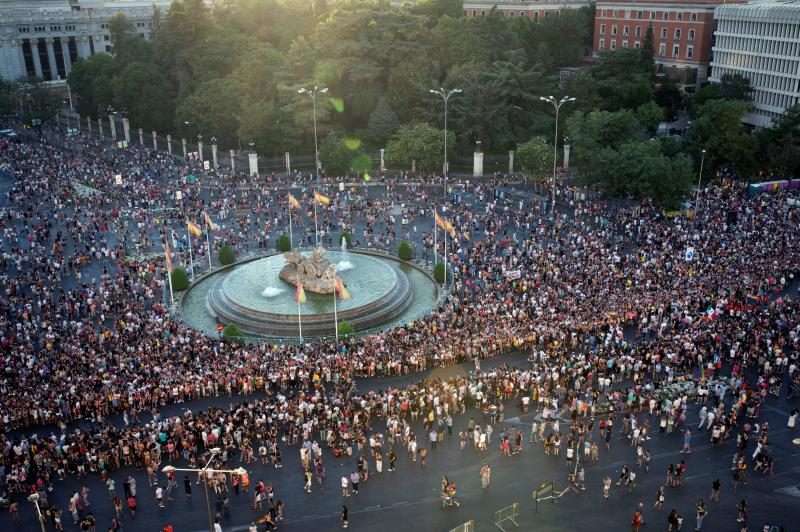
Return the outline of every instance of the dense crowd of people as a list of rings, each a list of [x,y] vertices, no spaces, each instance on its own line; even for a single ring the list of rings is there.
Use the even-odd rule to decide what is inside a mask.
[[[494,196],[491,182],[467,181],[462,196],[437,208],[458,229],[446,252],[454,275],[450,295],[429,316],[385,332],[335,343],[311,340],[301,345],[249,345],[223,341],[184,326],[165,304],[164,240],[176,246],[175,261],[189,261],[185,222],[209,216],[218,223],[208,251],[204,238],[190,242],[197,267],[225,241],[241,252],[270,247],[293,215],[297,242],[313,243],[312,181],[303,175],[256,177],[234,172],[208,173],[196,162],[179,161],[142,147],[112,148],[84,135],[70,151],[46,143],[0,142],[0,169],[10,176],[0,216],[2,231],[0,326],[0,392],[2,464],[0,484],[8,497],[38,492],[44,501],[66,476],[101,476],[118,511],[110,530],[119,530],[123,516],[136,514],[136,488],[129,483],[119,498],[112,480],[129,468],[145,469],[160,503],[176,495],[177,480],[160,473],[165,463],[192,467],[259,462],[281,468],[287,453],[298,453],[309,493],[326,479],[326,456],[358,456],[358,469],[340,479],[343,497],[368,481],[370,471],[394,470],[399,455],[422,467],[441,440],[452,437],[478,453],[496,448],[509,457],[533,443],[566,462],[575,491],[585,489],[580,463],[596,460],[617,428],[630,439],[632,461],[622,469],[617,485],[635,488],[636,471],[649,466],[648,440],[682,429],[685,453],[704,427],[712,444],[735,438],[734,485],[748,465],[771,474],[769,428],[759,424],[760,407],[770,394],[796,396],[800,379],[800,306],[793,292],[800,274],[800,246],[795,242],[800,216],[781,191],[749,197],[744,186],[734,181],[704,187],[694,217],[667,217],[649,201],[618,208],[568,187],[559,188],[560,211],[554,221],[537,208],[521,209]],[[390,247],[403,238],[431,249],[434,201],[440,192],[419,181],[387,180],[377,192],[358,187],[340,192],[333,180],[322,186],[333,203],[317,206],[321,240],[331,245],[341,230],[352,233],[355,246]],[[276,528],[283,508],[270,483],[243,475],[208,474],[206,480],[220,496],[216,520],[224,519],[228,491],[253,493],[253,510],[269,509],[261,524]],[[453,379],[422,378],[409,386],[359,392],[354,382],[361,377],[402,375],[469,360],[476,371]],[[530,427],[493,429],[511,404],[545,414]],[[480,370],[480,360],[511,351],[529,352],[527,366]],[[67,509],[76,525],[86,525],[89,495],[74,493]],[[193,411],[191,401],[212,396],[230,396],[231,407]],[[290,184],[298,184],[304,212],[290,212],[285,195]],[[443,479],[442,504],[457,505],[455,482]],[[699,428],[685,417],[690,402],[702,403]],[[685,463],[669,467],[667,486],[680,483]],[[165,404],[186,403],[182,415],[161,417]],[[51,506],[47,517],[60,530],[61,509]],[[391,216],[394,205],[402,205],[408,224]],[[441,258],[446,251],[440,233],[434,253]]]

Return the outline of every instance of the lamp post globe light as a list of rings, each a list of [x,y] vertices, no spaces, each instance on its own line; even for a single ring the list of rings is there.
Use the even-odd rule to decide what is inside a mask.
[[[555,218],[556,188],[556,174],[557,158],[558,136],[558,123],[560,107],[567,102],[571,102],[577,99],[573,97],[565,96],[558,101],[553,95],[547,97],[541,96],[540,100],[551,104],[555,108],[556,114],[555,126],[554,145],[554,159],[553,166],[552,189],[552,214]]]
[[[309,96],[312,100],[313,116],[314,134],[315,156],[315,174],[318,180],[319,178],[320,164],[318,150],[317,132],[316,109],[316,99],[317,95],[328,93],[328,88],[326,87],[321,88],[316,86],[311,90],[304,88],[297,90],[298,94],[304,94]]]
[[[434,89],[429,90],[430,93],[441,97],[444,102],[444,151],[443,174],[443,196],[446,201],[447,189],[447,175],[448,171],[447,150],[447,123],[448,105],[449,99],[452,95],[461,93],[462,89],[455,88],[447,91],[443,88],[439,88],[438,90]]]
[[[40,497],[39,493],[33,493],[28,496],[27,500],[34,504],[39,522],[42,532],[46,532],[44,521],[44,516],[41,511],[40,504],[39,506]]]

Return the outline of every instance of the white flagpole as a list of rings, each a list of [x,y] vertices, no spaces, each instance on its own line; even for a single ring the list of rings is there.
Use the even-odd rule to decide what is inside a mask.
[[[448,261],[447,252],[447,223],[445,220],[444,239],[444,284],[446,288],[447,281],[446,276],[447,278],[447,259]]]
[[[434,218],[434,234],[433,263],[434,267],[435,267],[437,260],[437,241],[438,227],[436,223],[436,210],[433,212],[435,213]]]
[[[171,314],[174,307],[174,297],[172,277],[172,270],[171,272],[168,264],[167,266],[167,270],[168,278],[170,293],[170,314]]]
[[[314,202],[314,211],[315,233],[315,242],[317,247],[319,246],[318,237],[318,232],[317,211],[317,203],[315,199]]]
[[[298,319],[299,337],[302,344],[302,331],[301,312],[300,303],[298,299],[297,303],[298,313]]]
[[[292,226],[292,208],[290,205],[288,209],[289,223],[289,230],[290,236],[289,234],[290,240],[290,251],[293,247]]]
[[[209,238],[210,228],[207,223],[206,226],[207,229],[206,232],[207,247],[207,251],[209,266],[209,270],[213,269],[212,268],[212,265],[210,251],[210,243]]]
[[[337,350],[338,352],[338,326],[337,303],[337,295],[335,287],[336,287],[336,280],[334,280],[334,289],[333,293],[334,307],[335,329],[335,338]],[[335,273],[335,267],[334,269],[334,275]]]
[[[194,281],[193,258],[192,248],[191,233],[188,228],[188,224],[187,227],[188,243],[190,259],[190,264],[191,278],[192,282]]]

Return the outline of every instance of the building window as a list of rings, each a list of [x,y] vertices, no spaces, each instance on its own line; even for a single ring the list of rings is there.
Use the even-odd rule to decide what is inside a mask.
[[[662,43],[659,46],[659,57],[664,57],[665,55],[666,48],[666,44]]]
[[[667,37],[667,28],[662,28],[661,31],[661,39],[666,39]]]
[[[35,32],[43,32],[45,31],[45,27],[43,26],[35,26],[34,29]]]
[[[677,20],[678,21],[682,21],[683,19],[683,14],[684,13],[680,12],[676,14]]]
[[[691,13],[691,17],[690,17],[692,22],[697,22],[697,13]]]
[[[605,51],[605,39],[601,38],[600,40],[599,38],[599,50],[603,51],[604,49]]]
[[[611,44],[611,50],[615,50],[616,48],[616,40],[612,40],[610,44]]]
[[[680,40],[681,36],[681,29],[677,28],[675,29],[674,38],[676,40]]]
[[[650,14],[650,19],[653,20],[656,18],[656,13],[655,11],[651,11]]]
[[[629,34],[629,28],[627,25],[623,27],[623,36],[628,36]]]
[[[29,33],[30,31],[30,27],[19,27],[18,29],[20,33]]]
[[[627,40],[623,40],[622,43],[622,47],[624,48],[628,48],[628,42]]]
[[[625,10],[624,13],[624,18],[628,19],[630,18],[630,14],[631,12],[627,10]]]
[[[110,35],[104,35],[103,38],[103,40],[107,42],[110,41]]]
[[[669,13],[665,11],[664,13],[663,11],[663,20],[669,20]]]
[[[641,35],[641,26],[637,26],[635,29],[635,35],[636,37],[640,37]]]
[[[641,11],[637,11],[637,19],[640,20],[643,18],[643,12]]]
[[[60,31],[61,29],[62,28],[58,25],[54,25],[56,26],[51,26],[50,29],[52,31]]]
[[[640,41],[635,41],[634,47],[635,49],[639,49],[641,48],[641,44]]]
[[[693,55],[693,46],[687,46],[687,50],[686,53],[687,59],[692,59]]]
[[[689,41],[693,41],[695,37],[695,31],[694,29],[690,29],[688,32],[688,39]]]
[[[679,56],[679,52],[680,48],[679,45],[674,45],[673,48],[672,58],[676,58]]]
[[[602,9],[601,14],[602,17],[606,17],[607,15],[607,11],[606,9]]]
[[[611,28],[611,34],[612,36],[616,36],[617,34],[617,27],[616,25],[612,25]]]
[[[73,31],[75,30],[75,26],[73,25],[66,25],[65,28],[66,31]]]
[[[600,27],[600,35],[605,35],[606,31],[606,26],[605,24],[601,24]]]

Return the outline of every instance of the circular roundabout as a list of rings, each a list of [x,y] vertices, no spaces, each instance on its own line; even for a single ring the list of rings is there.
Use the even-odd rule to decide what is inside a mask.
[[[401,325],[429,313],[435,307],[439,294],[439,286],[428,271],[415,264],[370,251],[326,251],[323,259],[320,250],[303,250],[299,253],[276,253],[243,261],[211,272],[197,279],[180,300],[179,309],[182,320],[190,326],[214,335],[218,325],[235,325],[250,339],[291,341],[300,337],[300,320],[303,338],[334,336],[337,323],[347,322],[358,332]],[[306,303],[297,303],[294,266],[303,271],[329,269],[327,286],[324,272],[316,273],[323,278],[307,278],[303,281]],[[345,287],[351,298],[336,297],[332,280],[335,275]],[[287,281],[286,270],[291,269],[291,282]]]

